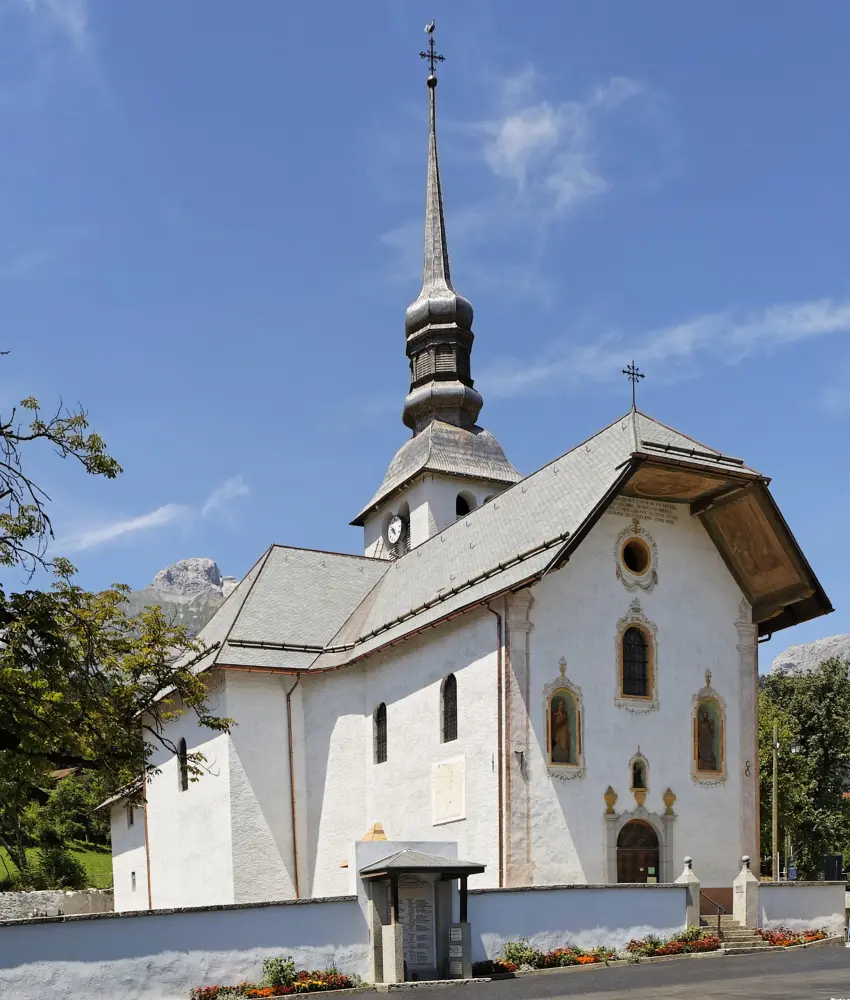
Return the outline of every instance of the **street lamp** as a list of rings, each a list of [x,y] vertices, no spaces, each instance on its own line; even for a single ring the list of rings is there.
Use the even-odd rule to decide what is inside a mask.
[[[790,744],[790,751],[792,755],[797,755],[802,752],[803,747],[800,741],[796,740]]]

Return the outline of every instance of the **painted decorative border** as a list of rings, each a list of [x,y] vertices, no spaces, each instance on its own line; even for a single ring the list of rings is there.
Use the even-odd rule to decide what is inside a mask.
[[[725,701],[711,685],[711,670],[705,670],[705,686],[698,691],[692,698],[692,748],[690,769],[692,781],[706,787],[718,786],[726,782],[728,776],[727,767],[725,738],[726,706]],[[717,705],[720,718],[720,732],[719,745],[722,767],[717,771],[704,771],[697,768],[698,755],[697,738],[697,717],[699,706],[703,701],[712,701]]]
[[[656,542],[652,537],[640,524],[639,518],[635,517],[618,535],[614,546],[615,568],[616,576],[628,591],[640,589],[646,592],[651,592],[658,583],[658,550]],[[623,558],[623,550],[626,544],[631,538],[638,538],[648,547],[650,555],[650,563],[645,573],[639,575],[631,572],[625,564]]]
[[[629,612],[618,620],[615,638],[616,683],[614,705],[636,714],[644,714],[659,709],[657,689],[657,672],[658,656],[657,627],[645,616],[638,598],[634,598],[631,602]],[[622,694],[623,662],[623,637],[627,629],[632,626],[640,628],[647,640],[650,696],[627,696]]]
[[[543,690],[544,730],[546,734],[546,763],[550,776],[563,780],[583,779],[586,774],[586,766],[584,754],[583,723],[583,706],[581,688],[570,680],[566,675],[566,661],[563,657],[559,660],[560,676],[545,686]],[[578,764],[553,763],[551,759],[550,706],[552,696],[559,690],[567,690],[576,700],[576,715],[578,723]]]

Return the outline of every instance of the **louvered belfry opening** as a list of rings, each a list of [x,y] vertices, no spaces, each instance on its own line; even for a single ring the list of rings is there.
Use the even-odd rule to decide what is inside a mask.
[[[443,683],[442,730],[442,741],[445,743],[457,740],[457,684],[455,675],[449,674]]]
[[[378,707],[375,714],[375,757],[376,763],[382,763],[387,761],[387,711],[385,703],[381,703]]]
[[[649,664],[647,640],[643,632],[635,626],[630,626],[623,635],[623,694],[629,696],[647,697],[648,693],[649,681]]]

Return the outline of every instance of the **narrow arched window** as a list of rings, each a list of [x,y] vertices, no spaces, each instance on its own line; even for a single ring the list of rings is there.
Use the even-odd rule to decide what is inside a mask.
[[[185,738],[181,738],[178,745],[178,762],[180,789],[182,791],[188,790],[189,784],[189,772],[187,744]]]
[[[381,703],[378,707],[375,713],[375,763],[381,763],[386,762],[387,758],[387,712],[385,703]]]
[[[457,683],[454,675],[450,674],[445,678],[442,688],[442,742],[447,743],[457,739]]]
[[[632,625],[624,632],[622,641],[623,663],[622,692],[624,696],[648,697],[649,693],[649,661],[647,640],[642,630]]]

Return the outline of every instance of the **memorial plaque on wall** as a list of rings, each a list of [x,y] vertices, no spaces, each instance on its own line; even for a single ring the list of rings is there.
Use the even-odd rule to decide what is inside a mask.
[[[433,968],[435,964],[435,923],[433,889],[433,885],[410,876],[399,878],[399,915],[403,928],[403,952],[408,968]]]

